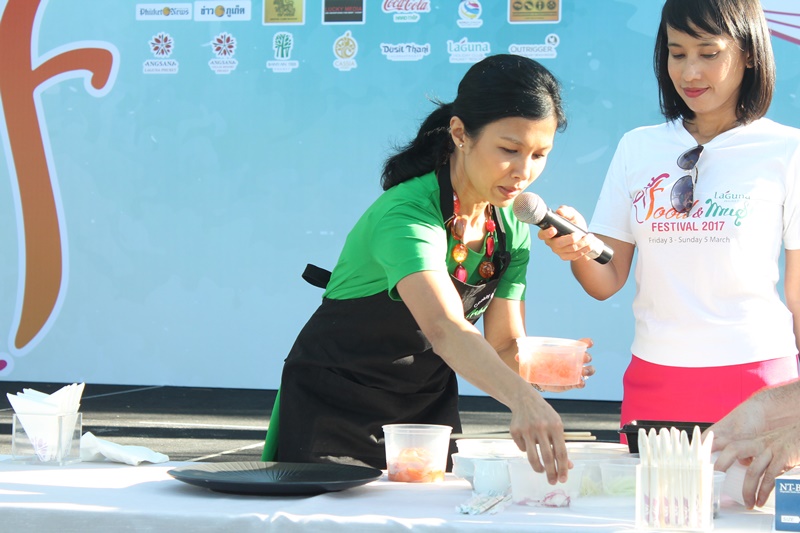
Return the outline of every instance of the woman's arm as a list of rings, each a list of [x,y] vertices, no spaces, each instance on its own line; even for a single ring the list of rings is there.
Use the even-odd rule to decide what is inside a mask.
[[[588,294],[598,300],[605,300],[618,292],[625,284],[629,275],[635,248],[633,244],[601,235],[586,234],[582,235],[575,233],[556,237],[557,230],[552,227],[539,230],[538,236],[555,253],[563,260],[570,261],[573,274]],[[613,259],[605,264],[598,263],[586,255],[592,250],[590,240],[593,236],[598,238],[614,251]],[[574,224],[585,229],[586,225],[584,218],[573,207],[561,206],[556,212]]]
[[[516,342],[517,338],[526,336],[525,327],[525,310],[523,301],[500,298],[494,298],[483,317],[485,338],[500,356],[503,361],[516,373],[520,372],[517,358],[518,350]],[[551,386],[543,387],[550,392],[562,392],[576,388],[583,388],[585,385],[583,379],[579,384],[571,386]],[[584,358],[584,364],[583,377],[586,378],[594,374],[595,370],[593,366],[588,365],[592,360],[590,355],[587,351]],[[585,338],[581,340],[591,347],[593,341]]]
[[[785,250],[784,289],[785,301],[788,308],[793,316],[793,326],[796,344],[799,353],[800,351],[800,250]]]
[[[397,285],[398,292],[438,355],[459,375],[508,407],[512,413],[510,434],[521,450],[527,451],[529,461],[536,472],[546,472],[550,483],[566,480],[569,462],[564,437],[563,424],[559,415],[538,393],[501,359],[498,353],[476,328],[464,318],[461,300],[447,273],[434,271],[423,271],[406,276]],[[508,330],[524,335],[524,328],[521,316],[509,322]],[[509,341],[498,341],[500,337],[492,333],[493,342],[498,342],[507,358]]]

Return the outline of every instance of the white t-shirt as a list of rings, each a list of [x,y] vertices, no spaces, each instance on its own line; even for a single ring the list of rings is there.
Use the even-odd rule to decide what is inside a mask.
[[[722,133],[706,144],[699,160],[694,206],[688,216],[676,214],[669,201],[672,185],[688,172],[678,167],[677,157],[697,143],[679,121],[635,129],[624,135],[613,158],[590,225],[590,231],[634,244],[638,248],[635,269],[636,293],[633,304],[635,332],[631,353],[654,364],[688,367],[726,366],[796,355],[792,317],[775,288],[780,276],[779,258],[782,240],[786,249],[800,249],[800,130],[764,119]]]

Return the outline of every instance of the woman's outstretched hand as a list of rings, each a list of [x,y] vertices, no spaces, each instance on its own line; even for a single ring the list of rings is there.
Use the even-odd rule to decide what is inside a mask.
[[[554,486],[558,482],[565,482],[572,464],[569,460],[564,435],[563,422],[558,414],[542,397],[536,394],[528,394],[512,407],[512,417],[509,430],[514,441],[521,450],[526,452],[530,464],[537,473],[545,472],[549,483]]]

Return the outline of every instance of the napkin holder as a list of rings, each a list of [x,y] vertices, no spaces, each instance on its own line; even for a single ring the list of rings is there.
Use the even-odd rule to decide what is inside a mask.
[[[82,413],[78,412],[61,414],[52,414],[14,413],[12,424],[12,461],[30,464],[58,466],[81,462],[80,442],[82,431]]]

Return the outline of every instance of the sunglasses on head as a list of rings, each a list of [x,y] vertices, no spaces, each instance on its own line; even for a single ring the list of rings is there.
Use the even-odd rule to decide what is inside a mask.
[[[694,191],[699,173],[697,168],[697,164],[704,147],[701,145],[697,145],[681,154],[677,160],[677,165],[682,169],[690,173],[683,176],[676,181],[672,188],[670,198],[673,209],[678,213],[688,213],[692,208],[694,201]]]

